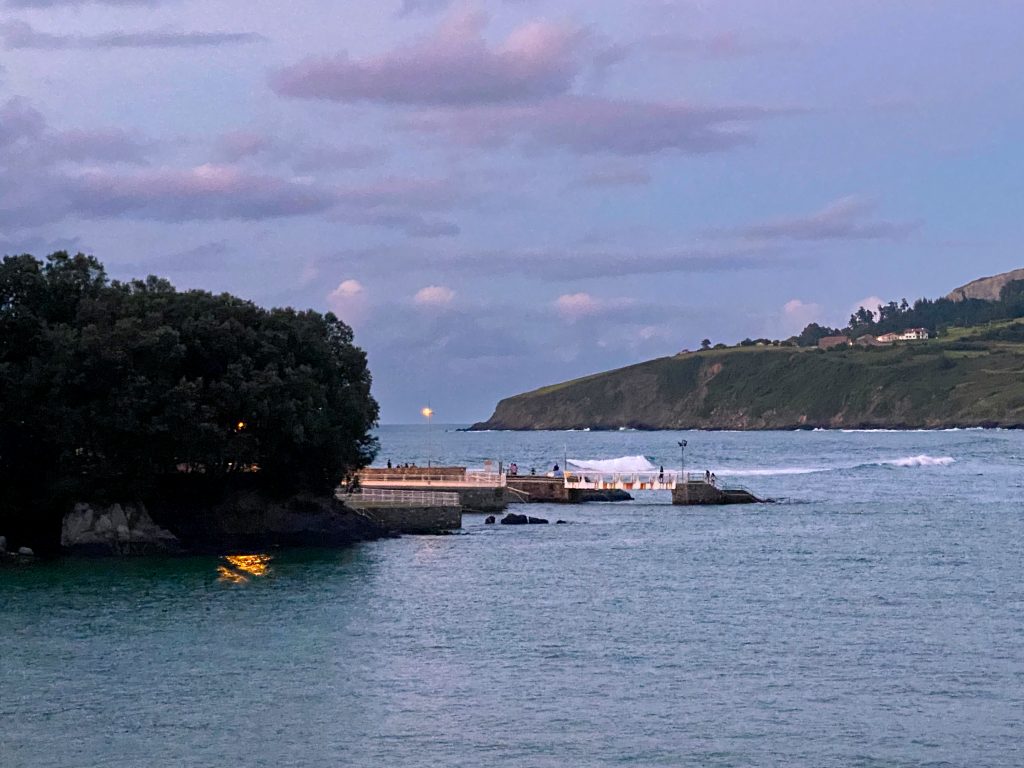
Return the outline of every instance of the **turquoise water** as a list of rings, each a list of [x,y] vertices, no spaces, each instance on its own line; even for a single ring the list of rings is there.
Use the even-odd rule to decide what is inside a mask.
[[[967,431],[940,433],[688,433],[687,464],[780,500],[776,505],[682,510],[655,495],[622,505],[529,508],[532,514],[570,520],[571,525],[507,528],[467,515],[462,535],[385,540],[340,552],[267,553],[269,558],[64,562],[0,571],[0,762],[1,766],[560,766],[1008,766],[1024,764],[1021,736],[1024,713],[1024,433]],[[489,456],[540,469],[557,460],[642,454],[673,469],[679,461],[676,433],[460,433],[433,427],[429,452],[437,461],[479,463]],[[424,428],[382,428],[382,460],[426,462],[428,438]]]

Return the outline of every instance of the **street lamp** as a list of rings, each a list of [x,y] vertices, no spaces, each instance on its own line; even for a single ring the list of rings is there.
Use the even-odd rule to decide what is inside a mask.
[[[685,448],[688,444],[686,440],[677,441],[681,451],[681,464],[680,479],[683,484],[684,503],[688,502],[688,485],[685,474]]]
[[[428,469],[431,465],[432,444],[431,437],[432,437],[431,430],[431,419],[434,411],[428,406],[421,409],[421,414],[427,419],[427,440],[428,454],[427,458],[428,462]]]

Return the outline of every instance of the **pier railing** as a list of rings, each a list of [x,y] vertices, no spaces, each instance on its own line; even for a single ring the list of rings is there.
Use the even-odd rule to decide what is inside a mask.
[[[353,493],[339,493],[338,498],[344,502],[349,502],[361,506],[412,506],[435,507],[460,507],[459,493],[455,492],[412,490],[377,488],[363,488]]]
[[[506,483],[506,474],[479,470],[467,470],[462,473],[443,472],[433,473],[428,469],[412,469],[376,470],[371,473],[363,472],[360,476],[360,484],[367,488],[400,485],[408,486],[477,487],[504,487]]]

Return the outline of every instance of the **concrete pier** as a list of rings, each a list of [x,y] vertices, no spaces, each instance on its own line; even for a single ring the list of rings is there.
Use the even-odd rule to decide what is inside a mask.
[[[721,488],[703,481],[688,480],[687,482],[678,484],[672,491],[672,501],[674,505],[691,506],[763,503],[747,489],[737,489]]]
[[[462,508],[456,493],[428,491],[407,491],[388,489],[373,489],[349,493],[338,493],[336,497],[365,518],[390,531],[405,534],[434,534],[461,528]]]
[[[504,474],[493,472],[469,470],[465,467],[406,467],[402,468],[365,468],[359,474],[359,487],[369,490],[428,491],[457,494],[459,504],[464,511],[489,514],[504,511],[509,503]]]

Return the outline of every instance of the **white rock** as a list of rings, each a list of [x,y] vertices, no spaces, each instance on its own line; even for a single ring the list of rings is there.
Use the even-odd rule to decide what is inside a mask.
[[[20,547],[17,553],[21,556],[30,557],[34,557],[34,552],[31,548],[27,547]]]

